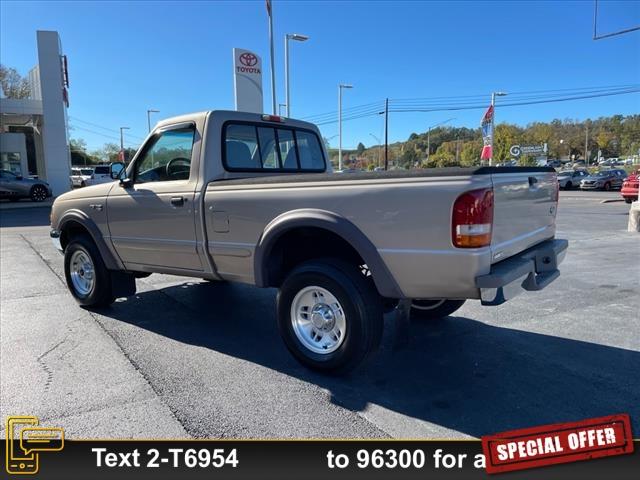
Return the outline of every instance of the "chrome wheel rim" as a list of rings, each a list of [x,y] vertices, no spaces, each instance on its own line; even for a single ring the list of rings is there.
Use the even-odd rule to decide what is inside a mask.
[[[412,301],[412,308],[419,310],[432,310],[438,308],[447,300],[443,299],[438,300],[416,300]]]
[[[73,286],[77,294],[83,297],[88,296],[94,288],[95,280],[95,274],[93,262],[88,254],[81,250],[77,250],[72,255],[70,262],[70,275]]]
[[[299,291],[293,299],[290,312],[290,318],[294,333],[300,342],[308,349],[315,353],[325,355],[335,351],[343,344],[346,334],[346,317],[339,301],[333,294],[324,288],[316,286],[309,286]]]

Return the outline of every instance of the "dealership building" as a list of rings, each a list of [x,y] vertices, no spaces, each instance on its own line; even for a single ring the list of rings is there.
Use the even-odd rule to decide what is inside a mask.
[[[69,85],[66,56],[62,52],[61,42],[58,33],[54,31],[37,31],[37,64],[29,73],[30,93],[29,98],[0,98],[0,169],[8,170],[25,177],[37,177],[49,183],[55,197],[71,189],[69,179],[71,163],[69,143],[67,114]]]

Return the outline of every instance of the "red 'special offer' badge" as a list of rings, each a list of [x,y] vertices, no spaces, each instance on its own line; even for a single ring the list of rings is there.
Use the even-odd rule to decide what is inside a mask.
[[[556,464],[585,460],[607,456],[633,453],[633,443],[629,416],[625,413],[610,416],[597,418],[570,423],[555,424],[511,431],[482,437],[482,446],[486,461],[486,469],[488,473],[499,473]]]

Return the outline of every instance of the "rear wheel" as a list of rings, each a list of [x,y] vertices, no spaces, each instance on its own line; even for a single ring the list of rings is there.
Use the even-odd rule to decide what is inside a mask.
[[[47,190],[44,186],[40,185],[37,185],[33,186],[30,193],[30,197],[32,201],[36,202],[40,202],[44,201],[47,197]]]
[[[412,318],[423,320],[430,320],[439,319],[450,315],[459,309],[465,302],[465,300],[449,300],[445,299],[433,300],[421,300],[413,299],[411,306],[411,314]]]
[[[295,268],[284,281],[277,295],[277,314],[279,331],[288,349],[301,363],[312,369],[344,373],[356,367],[377,349],[382,335],[383,323],[383,314],[381,298],[372,283],[366,279],[356,267],[336,259],[326,259],[306,262]]]
[[[627,204],[631,204],[633,201],[633,199],[629,197],[624,197],[624,199]]]
[[[103,261],[97,248],[91,239],[83,235],[72,239],[65,251],[64,265],[66,282],[70,291],[78,303],[83,306],[91,307],[106,306],[114,302],[115,298],[112,292],[111,276]]]
[[[564,188],[567,190],[571,189],[573,187],[572,182],[569,181],[566,183]]]

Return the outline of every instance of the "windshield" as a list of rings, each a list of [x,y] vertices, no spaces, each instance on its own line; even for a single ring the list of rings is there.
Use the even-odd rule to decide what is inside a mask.
[[[92,175],[93,171],[92,169],[81,169],[81,173],[84,175]]]

